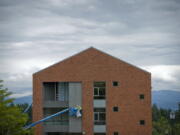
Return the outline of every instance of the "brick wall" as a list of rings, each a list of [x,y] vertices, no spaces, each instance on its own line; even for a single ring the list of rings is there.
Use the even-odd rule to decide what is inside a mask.
[[[107,96],[106,101],[107,106],[106,110],[107,120],[106,119],[107,127],[107,135],[112,135],[114,131],[118,131],[120,134],[127,135],[151,135],[152,126],[151,117],[151,74],[142,70],[115,58],[99,51],[93,48],[90,48],[78,54],[52,66],[34,74],[33,77],[33,121],[41,119],[43,115],[42,108],[42,94],[43,96],[42,87],[42,82],[82,82],[82,107],[83,111],[82,124],[83,131],[85,131],[87,135],[93,135],[93,81],[106,81],[107,89],[106,87],[107,93],[106,91]],[[42,135],[42,126],[38,125],[35,129],[36,135]],[[112,86],[112,81],[117,81],[121,84],[117,87]],[[145,126],[139,125],[139,120],[144,119],[146,123]],[[139,100],[139,94],[145,94],[145,100]],[[119,106],[119,112],[113,112],[113,106]]]

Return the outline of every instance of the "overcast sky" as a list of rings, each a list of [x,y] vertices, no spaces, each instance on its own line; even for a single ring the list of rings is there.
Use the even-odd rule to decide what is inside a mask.
[[[3,79],[6,87],[14,93],[13,97],[18,97],[32,94],[32,73],[48,66],[87,48],[91,46],[106,52],[112,55],[146,70],[152,73],[152,90],[175,90],[180,91],[180,0],[0,0],[0,79]]]

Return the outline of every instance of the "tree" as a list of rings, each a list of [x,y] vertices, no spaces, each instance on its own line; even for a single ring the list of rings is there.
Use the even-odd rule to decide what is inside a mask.
[[[12,93],[7,90],[8,89],[3,88],[2,81],[1,79],[0,81],[0,135],[28,135],[30,134],[30,130],[24,130],[23,127],[26,123],[28,119],[27,114],[21,113],[21,111],[19,107],[15,105],[12,105],[14,100],[14,99],[9,97]]]
[[[174,135],[180,135],[180,123],[179,123],[175,124],[175,125],[173,129]]]
[[[165,134],[172,135],[180,135],[180,102],[179,104],[179,108],[178,110],[174,110],[166,109],[159,108],[154,104],[152,108],[153,127],[153,135],[167,135]],[[175,113],[175,119],[170,119],[170,113],[173,112]]]
[[[27,124],[33,123],[32,122],[32,106],[27,103],[23,103],[21,104],[17,104],[17,105],[20,109],[22,113],[26,113],[28,115],[28,119]],[[26,110],[28,112],[25,112],[25,110]],[[29,109],[27,110],[25,109]]]
[[[161,114],[156,104],[153,104],[152,111],[152,117],[153,121],[158,121],[159,117],[160,119]]]
[[[167,119],[166,118],[161,116],[159,120],[158,121],[154,121],[153,124],[153,135],[168,135],[171,131],[171,127]]]

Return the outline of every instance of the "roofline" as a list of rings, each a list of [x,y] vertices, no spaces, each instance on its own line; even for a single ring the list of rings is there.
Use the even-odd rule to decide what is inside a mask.
[[[109,56],[121,61],[129,65],[134,67],[147,73],[151,74],[151,72],[149,72],[141,68],[139,68],[139,67],[129,63],[123,60],[121,60],[121,59],[111,55],[96,48],[92,47],[93,48],[101,52],[102,53],[103,53]]]
[[[98,49],[93,47],[94,46],[92,46],[88,48],[79,52],[72,55],[66,58],[51,65],[38,71],[32,74],[34,75],[47,69],[50,67],[54,66],[68,59],[70,59],[70,58],[79,54],[90,49],[91,48],[96,50],[109,56],[114,58],[127,64],[140,70],[147,73],[151,74],[151,73],[143,69],[138,67],[123,60],[121,60],[121,59],[111,55]]]
[[[66,60],[71,58],[72,57],[77,55],[85,51],[86,51],[91,48],[95,49],[97,48],[95,48],[91,46],[91,47],[88,48],[83,50],[68,57],[62,60],[48,66],[32,74],[34,75],[47,69],[50,67],[54,66]]]

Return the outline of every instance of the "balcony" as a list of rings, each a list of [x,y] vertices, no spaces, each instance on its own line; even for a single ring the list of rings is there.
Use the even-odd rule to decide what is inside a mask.
[[[82,105],[82,93],[81,82],[44,82],[43,85],[43,107],[44,117],[51,115],[60,111],[64,108],[73,107],[77,105]],[[52,119],[45,122],[44,123],[43,128],[43,132],[48,133],[54,132],[59,132],[63,133],[64,132],[77,133],[81,133],[82,131],[82,118],[71,117],[67,116],[59,115],[63,117],[62,118],[58,117],[58,116]]]
[[[69,129],[69,116],[67,111],[66,113],[59,115],[48,120],[43,123],[44,131],[47,132],[67,132]],[[44,111],[44,117],[46,117],[58,112],[64,109],[65,108],[45,108]]]
[[[43,83],[43,90],[44,96],[43,107],[48,108],[55,107],[53,108],[60,107],[68,107],[68,97],[69,93],[68,91],[69,87],[67,82],[58,82],[60,83],[54,82],[47,82]]]
[[[69,127],[66,125],[43,125],[44,132],[68,132],[69,131]]]

